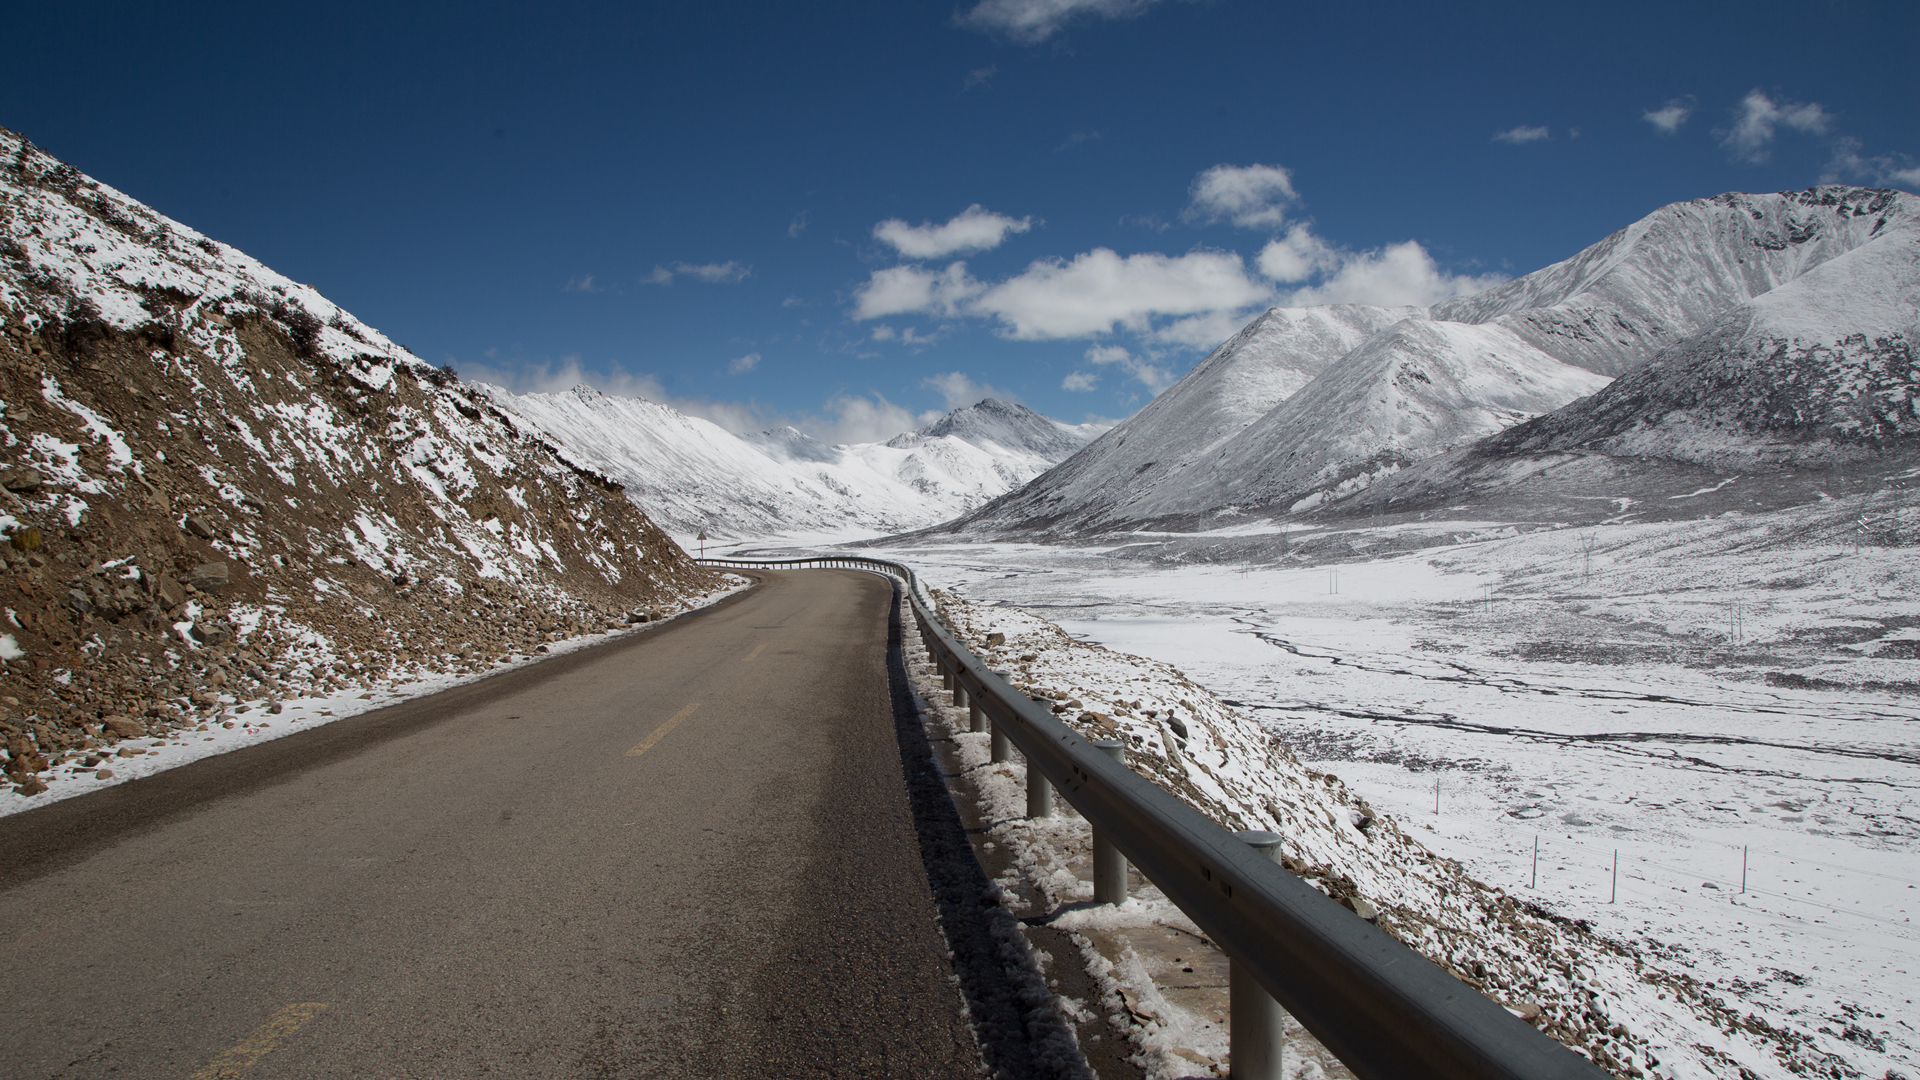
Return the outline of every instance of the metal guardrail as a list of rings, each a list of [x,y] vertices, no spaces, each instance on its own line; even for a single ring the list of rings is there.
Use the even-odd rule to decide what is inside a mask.
[[[903,582],[924,643],[936,663],[1045,778],[1106,839],[1228,954],[1237,972],[1243,970],[1362,1080],[1403,1080],[1419,1076],[1463,1080],[1603,1080],[1608,1074],[1273,862],[1271,858],[1100,749],[986,666],[945,627],[913,570],[901,563],[854,555],[777,560],[699,559],[703,566],[746,569],[847,568],[883,574]]]

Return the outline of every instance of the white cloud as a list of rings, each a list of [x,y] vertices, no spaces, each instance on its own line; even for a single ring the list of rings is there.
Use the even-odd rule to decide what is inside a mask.
[[[1295,225],[1284,237],[1269,242],[1256,258],[1259,269],[1267,278],[1284,283],[1303,281],[1338,267],[1340,260],[1339,254],[1304,225]]]
[[[788,296],[781,303],[782,308],[792,308],[805,306],[805,301],[796,296]]]
[[[1743,98],[1735,113],[1735,123],[1732,129],[1721,132],[1721,145],[1727,148],[1738,161],[1753,164],[1763,163],[1768,159],[1772,143],[1780,126],[1815,135],[1825,135],[1832,117],[1818,104],[1777,103],[1760,90],[1756,88]]]
[[[1157,394],[1177,380],[1167,368],[1135,355],[1125,348],[1118,346],[1092,346],[1085,353],[1086,359],[1097,365],[1119,367],[1131,378],[1144,384],[1152,394]]]
[[[874,271],[867,282],[855,291],[855,320],[863,320],[913,312],[926,312],[950,317],[961,313],[963,306],[986,287],[968,275],[965,262],[953,262],[944,271],[934,272],[915,266],[897,266]]]
[[[1452,297],[1477,293],[1507,279],[1501,274],[1478,276],[1448,274],[1440,270],[1428,252],[1416,241],[1405,241],[1376,250],[1354,253],[1340,252],[1338,268],[1320,284],[1295,290],[1286,301],[1291,306],[1350,303],[1384,306],[1408,305],[1429,306]]]
[[[601,291],[594,283],[594,275],[586,274],[570,278],[563,286],[563,291],[595,292]]]
[[[962,94],[978,86],[986,84],[997,74],[997,66],[991,65],[986,67],[974,69],[968,72],[963,80]]]
[[[1082,143],[1101,139],[1101,132],[1087,129],[1083,129],[1074,132],[1066,137],[1061,143],[1054,148],[1053,152],[1060,153],[1070,149]]]
[[[1495,133],[1493,140],[1517,145],[1550,139],[1550,129],[1546,126],[1527,126],[1523,125]]]
[[[1694,100],[1690,97],[1671,100],[1658,109],[1644,111],[1642,118],[1656,129],[1661,134],[1673,136],[1690,117],[1694,109]]]
[[[761,355],[757,352],[752,352],[729,361],[727,370],[732,374],[742,374],[753,371],[761,361]]]
[[[1920,189],[1920,166],[1915,166],[1903,155],[1866,157],[1862,153],[1860,139],[1842,136],[1834,141],[1834,153],[1819,179],[1823,184],[1851,180],[1900,187],[1910,190]]]
[[[750,266],[730,260],[724,263],[690,264],[682,262],[673,263],[670,269],[657,264],[649,274],[639,280],[643,284],[670,285],[675,278],[682,276],[713,284],[732,284],[743,280],[751,274]]]
[[[1222,164],[1205,170],[1196,177],[1190,189],[1190,203],[1183,217],[1204,222],[1227,220],[1242,228],[1277,228],[1284,222],[1287,209],[1298,200],[1288,168],[1270,165],[1231,166]]]
[[[877,393],[870,397],[841,394],[826,401],[827,416],[809,416],[793,421],[793,425],[813,437],[829,443],[879,442],[932,423],[943,414],[938,411],[927,411],[918,414],[892,403]]]
[[[806,232],[809,221],[809,211],[801,210],[791,221],[787,231],[788,238],[797,238]]]
[[[985,251],[999,246],[1010,233],[1025,233],[1033,226],[1031,217],[1017,219],[989,211],[975,203],[941,226],[926,222],[914,227],[899,219],[889,219],[876,224],[873,229],[874,237],[893,247],[904,257],[915,259],[932,259],[958,253]]]
[[[1062,389],[1073,392],[1088,392],[1094,390],[1098,383],[1098,375],[1077,370],[1068,374],[1063,380],[1061,385]]]
[[[957,17],[961,25],[1004,35],[1018,42],[1029,44],[1038,43],[1053,35],[1068,21],[1082,14],[1113,18],[1127,18],[1140,15],[1159,0],[983,0],[969,11]]]
[[[1108,248],[1096,248],[1069,261],[1037,260],[1021,274],[991,286],[968,303],[973,312],[998,317],[1010,338],[1033,340],[1092,336],[1123,328],[1137,332],[1148,329],[1154,316],[1178,316],[1244,308],[1264,301],[1270,294],[1268,287],[1249,276],[1239,255],[1228,252],[1198,251],[1179,256],[1145,253],[1123,257]]]
[[[985,383],[977,383],[962,372],[948,372],[929,377],[924,380],[922,385],[936,390],[941,394],[948,410],[970,406],[988,398],[994,398],[1008,402],[1018,402],[1018,396]]]

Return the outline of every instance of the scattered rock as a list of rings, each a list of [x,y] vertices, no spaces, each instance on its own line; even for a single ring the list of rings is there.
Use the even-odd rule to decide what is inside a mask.
[[[121,738],[135,738],[145,736],[147,732],[146,725],[135,719],[121,714],[102,719],[102,726],[108,731]]]
[[[229,583],[230,577],[228,564],[224,562],[211,562],[198,565],[183,575],[184,583],[205,592],[217,593]]]
[[[169,609],[177,607],[186,601],[187,595],[181,583],[170,576],[163,574],[154,574],[149,578],[154,595],[162,607]]]
[[[187,531],[193,535],[203,540],[212,540],[216,535],[212,525],[203,518],[198,516],[188,516],[185,520],[184,525]]]
[[[29,494],[37,491],[45,481],[43,475],[35,469],[27,468],[19,468],[0,471],[0,487],[17,494]]]
[[[9,543],[14,549],[24,552],[31,552],[42,546],[42,536],[38,529],[26,528],[14,532],[9,539]]]
[[[112,779],[115,774],[111,769],[107,769],[101,768],[94,773],[96,779],[103,780]]]
[[[1000,632],[990,632],[987,637],[987,643],[989,647],[996,647],[1003,646],[1006,641],[1005,633]]]
[[[18,794],[30,797],[49,790],[47,784],[36,776],[28,776],[13,789]]]

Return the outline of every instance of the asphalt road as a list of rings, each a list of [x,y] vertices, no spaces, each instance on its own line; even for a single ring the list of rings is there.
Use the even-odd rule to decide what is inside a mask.
[[[346,1077],[975,1077],[981,1063],[937,922],[903,781],[886,661],[888,583],[857,571],[768,572],[761,587],[644,634],[0,821],[0,1073],[14,1077],[269,1078]]]

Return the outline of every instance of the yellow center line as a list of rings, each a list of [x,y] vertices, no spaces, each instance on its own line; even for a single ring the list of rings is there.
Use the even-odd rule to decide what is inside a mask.
[[[645,753],[700,707],[700,703],[693,703],[684,707],[640,742],[626,752],[626,756],[638,757]]]
[[[754,648],[747,656],[743,658],[743,662],[749,662],[756,658],[765,647],[765,642]]]
[[[192,1075],[191,1080],[236,1080],[260,1058],[272,1051],[283,1039],[293,1034],[328,1006],[323,1003],[295,1003],[284,1007],[238,1044]]]

